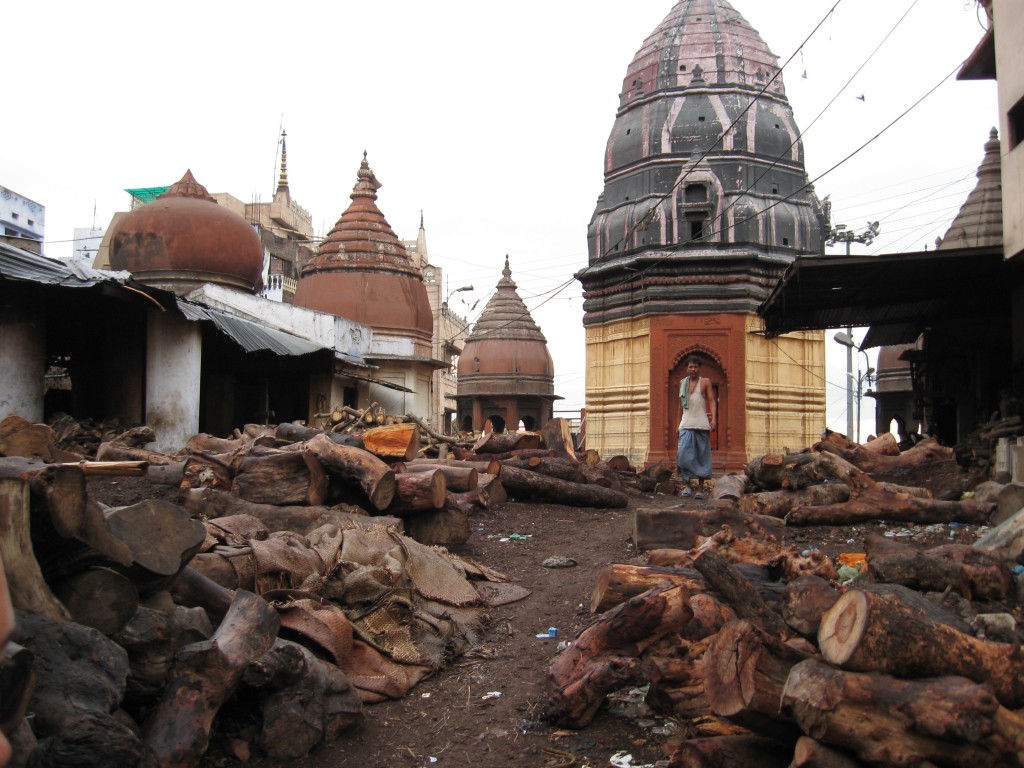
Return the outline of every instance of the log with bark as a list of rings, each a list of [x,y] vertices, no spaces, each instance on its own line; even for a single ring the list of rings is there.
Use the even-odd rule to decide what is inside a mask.
[[[276,451],[270,448],[251,452],[240,461],[230,489],[246,501],[279,505],[301,505],[322,506],[327,498],[329,481],[323,465],[314,455],[301,451]],[[334,445],[326,438],[322,438],[327,444]]]
[[[698,538],[705,538],[714,534],[727,525],[736,536],[749,535],[766,540],[771,539],[781,543],[784,536],[784,523],[777,518],[744,514],[726,505],[702,510],[647,508],[637,508],[634,512],[634,521],[632,538],[635,548],[642,550],[665,549],[688,549],[696,546]]]
[[[36,424],[16,414],[10,414],[0,422],[0,456],[13,457],[38,457],[47,462],[58,460],[55,455],[56,436],[52,428],[45,424]]]
[[[396,491],[395,474],[387,464],[374,455],[361,449],[337,445],[324,435],[318,435],[305,442],[305,449],[318,458],[329,474],[345,481],[354,481],[358,484],[374,509],[384,511],[392,502]]]
[[[588,483],[588,479],[578,462],[571,463],[564,459],[553,457],[535,457],[524,459],[507,459],[501,462],[501,466],[535,472],[546,476],[577,483]]]
[[[139,607],[139,595],[137,587],[128,577],[110,568],[95,566],[63,579],[53,585],[53,592],[67,610],[72,620],[82,625],[94,628],[108,636],[120,631],[134,616]]]
[[[544,446],[553,452],[555,457],[566,460],[572,464],[578,463],[575,453],[575,448],[567,419],[553,418],[546,423],[541,433]]]
[[[871,593],[857,588],[845,593],[822,618],[818,636],[818,644],[824,659],[831,664],[853,671],[872,671],[912,678],[925,677],[960,676],[990,685],[1004,707],[1017,708],[1024,704],[1024,659],[1019,645],[981,640],[936,622],[907,606],[896,595]]]
[[[442,509],[445,505],[447,490],[446,476],[441,469],[435,468],[430,471],[411,473],[407,472],[394,475],[396,486],[393,502],[388,509],[389,514],[405,518],[425,511]]]
[[[791,750],[786,744],[774,739],[754,734],[742,734],[692,738],[681,743],[674,751],[666,768],[735,768],[739,766],[758,766],[758,768],[785,768],[790,764]]]
[[[362,432],[362,440],[364,449],[383,459],[404,461],[409,462],[415,458],[421,447],[421,434],[418,424],[411,422],[374,427]]]
[[[957,463],[952,449],[940,446],[933,441],[922,443],[895,456],[882,455],[866,449],[837,433],[832,433],[814,446],[815,451],[838,455],[877,481],[886,481],[907,486],[928,488],[938,499],[958,499],[965,488],[965,475]]]
[[[743,473],[723,475],[715,480],[713,489],[710,497],[713,501],[722,500],[736,502],[740,502],[747,492],[750,484],[749,478]]]
[[[600,508],[624,508],[628,506],[628,496],[623,492],[588,484],[574,483],[503,465],[500,477],[502,485],[510,496],[519,500],[547,502],[572,506],[580,506]]]
[[[880,534],[870,533],[865,538],[869,577],[872,581],[903,585],[917,590],[941,592],[952,588],[967,599],[1002,600],[1007,596],[1013,578],[1005,561],[983,550],[965,545],[946,545],[923,551],[913,546],[892,540]]]
[[[794,666],[786,683],[782,702],[804,731],[824,743],[846,749],[872,765],[1020,765],[1020,754],[1024,748],[1024,717],[1001,706],[988,687],[960,677],[948,676],[930,680],[906,680],[886,675],[866,674],[834,669],[818,660],[808,659]]]
[[[299,424],[289,423],[284,423],[277,426],[274,435],[277,442],[287,444],[299,443],[307,441],[318,435],[323,435],[333,442],[338,444],[352,447],[363,448],[363,443],[361,437],[355,435],[325,431]]]
[[[722,596],[739,617],[747,620],[768,634],[782,640],[790,639],[795,634],[777,612],[769,608],[758,591],[742,572],[713,549],[709,548],[700,552],[694,559],[694,566],[702,575],[710,591]]]
[[[851,489],[844,483],[834,482],[809,486],[796,491],[784,490],[769,491],[747,494],[739,498],[739,509],[746,514],[757,515],[766,515],[783,519],[787,513],[797,506],[814,506],[832,504],[840,504],[850,499]]]
[[[995,505],[968,499],[953,501],[915,496],[907,493],[894,493],[881,488],[876,484],[856,493],[850,500],[843,503],[812,506],[797,506],[785,515],[786,524],[796,526],[821,525],[846,525],[873,520],[885,520],[924,524],[957,522],[971,524],[985,524]]]
[[[426,545],[450,547],[466,544],[471,534],[471,528],[468,511],[450,505],[444,508],[420,512],[405,519],[406,536]]]
[[[580,728],[592,721],[608,693],[640,680],[642,671],[640,657],[644,650],[666,634],[678,631],[693,615],[685,587],[657,587],[622,604],[603,615],[580,635],[572,645],[555,658],[548,671],[545,718],[565,727]]]
[[[816,637],[822,616],[836,603],[841,593],[822,577],[808,574],[799,577],[787,583],[781,603],[781,615],[789,626],[806,637]]]
[[[703,579],[699,572],[691,568],[621,564],[610,564],[600,574],[591,596],[590,609],[592,613],[603,613],[633,597],[641,594],[664,583],[686,587],[690,594],[702,592],[706,589]]]
[[[192,455],[185,460],[182,467],[182,474],[179,486],[179,490],[183,493],[191,489],[204,488],[215,488],[230,491],[233,483],[232,470],[229,464],[217,457],[212,456]]]
[[[456,493],[461,493],[476,490],[478,486],[480,473],[475,466],[456,466],[440,463],[411,462],[404,465],[404,471],[413,473],[439,471],[445,477],[447,490]]]
[[[514,450],[537,449],[541,447],[541,437],[539,433],[531,432],[492,432],[484,432],[471,449],[477,454],[499,454]]]
[[[745,472],[754,487],[769,490],[787,490],[794,491],[832,481],[841,481],[855,491],[870,484],[871,480],[867,474],[840,456],[826,452],[805,452],[794,454],[765,454],[748,462]]]
[[[862,768],[866,765],[849,752],[826,745],[808,736],[802,736],[797,741],[793,751],[793,758],[789,768]]]
[[[738,620],[729,623],[710,640],[703,662],[703,685],[711,711],[758,733],[795,741],[799,734],[790,717],[780,710],[783,689],[790,669],[808,656],[785,645],[776,637],[745,620]]]
[[[223,703],[234,693],[247,666],[262,656],[272,647],[280,625],[278,615],[266,601],[251,592],[239,591],[235,595],[228,612],[210,639],[184,647],[178,653],[163,695],[150,714],[144,726],[144,741],[158,764],[169,768],[195,766],[206,750],[213,720]]]

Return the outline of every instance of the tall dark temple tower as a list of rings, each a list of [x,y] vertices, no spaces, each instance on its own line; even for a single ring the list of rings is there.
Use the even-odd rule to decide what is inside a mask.
[[[605,184],[589,227],[589,266],[576,275],[583,285],[587,355],[588,446],[605,455],[624,454],[639,462],[673,458],[680,412],[677,394],[688,354],[700,354],[719,398],[719,426],[712,436],[716,471],[739,468],[753,455],[812,444],[824,424],[824,341],[822,332],[809,332],[766,341],[756,311],[790,262],[801,254],[822,253],[827,221],[805,171],[802,143],[785,92],[777,58],[740,13],[726,0],[680,0],[645,41],[627,69],[604,159]]]

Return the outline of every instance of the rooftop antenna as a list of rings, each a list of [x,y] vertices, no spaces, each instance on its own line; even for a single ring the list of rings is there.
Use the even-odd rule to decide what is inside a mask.
[[[283,123],[283,112],[281,115],[279,127],[275,144],[275,154],[273,170],[272,183],[271,188],[276,190],[278,167],[279,149],[282,143]]]

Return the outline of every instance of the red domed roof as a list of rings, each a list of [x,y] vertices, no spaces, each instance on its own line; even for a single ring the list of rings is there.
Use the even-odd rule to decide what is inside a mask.
[[[507,256],[501,280],[466,342],[458,364],[459,396],[498,392],[509,394],[553,394],[554,365],[545,338],[517,293]]]
[[[426,289],[419,270],[377,206],[377,190],[381,185],[370,168],[364,154],[349,205],[319,248],[317,256],[304,265],[295,296],[296,305],[332,314],[382,330],[415,335],[430,340],[433,330],[433,321]]]
[[[129,270],[139,281],[183,294],[205,283],[214,283],[252,292],[260,287],[263,262],[263,249],[258,235],[242,216],[219,205],[188,170],[181,179],[155,200],[134,210],[119,219],[111,236],[110,265],[113,270]]]

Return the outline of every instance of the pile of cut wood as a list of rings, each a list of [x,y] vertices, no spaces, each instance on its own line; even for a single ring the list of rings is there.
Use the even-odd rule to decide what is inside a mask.
[[[599,507],[626,507],[628,492],[653,488],[669,476],[664,467],[638,473],[621,456],[605,463],[593,452],[575,454],[564,421],[556,420],[541,433],[485,434],[472,444],[447,443],[446,457],[426,459],[418,419],[345,432],[317,430],[294,424],[248,425],[229,440],[199,433],[173,456],[147,449],[154,436],[147,427],[135,427],[99,444],[93,460],[74,461],[57,446],[53,428],[10,416],[0,424],[0,556],[17,615],[15,636],[0,659],[7,719],[0,727],[12,734],[17,755],[31,755],[36,764],[90,764],[98,745],[116,765],[196,765],[208,746],[215,723],[240,706],[259,713],[260,732],[251,741],[236,738],[233,749],[244,760],[254,745],[273,759],[296,759],[360,721],[363,705],[406,695],[418,682],[476,644],[485,610],[529,594],[499,573],[431,544],[462,544],[469,535],[468,515],[507,497]],[[89,476],[139,476],[167,487],[176,502],[152,497],[124,507],[106,507],[88,494]]]
[[[547,718],[562,726],[580,728],[591,721],[609,694],[624,687],[649,685],[646,701],[657,712],[682,722],[685,736],[670,759],[669,767],[697,766],[1024,765],[1024,656],[1016,620],[1022,592],[1014,573],[1024,547],[1024,511],[1021,506],[971,546],[956,543],[923,550],[878,534],[868,535],[858,576],[841,583],[836,563],[819,551],[783,546],[785,525],[840,525],[863,520],[988,523],[1001,498],[1007,505],[1023,496],[993,483],[962,499],[964,477],[949,450],[923,444],[901,454],[890,439],[859,446],[834,433],[803,454],[761,456],[748,464],[745,473],[719,478],[707,509],[636,510],[636,545],[649,551],[647,565],[611,564],[595,587],[590,607],[601,616],[555,659],[548,672]]]

